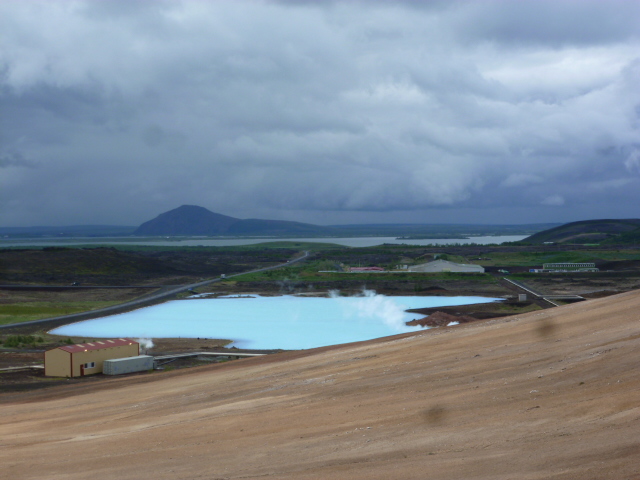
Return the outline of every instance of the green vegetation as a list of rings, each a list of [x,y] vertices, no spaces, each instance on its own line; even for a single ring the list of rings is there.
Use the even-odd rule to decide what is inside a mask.
[[[43,338],[38,336],[30,335],[10,335],[5,337],[3,341],[3,346],[7,348],[17,348],[29,346],[35,348],[39,342],[40,343],[44,342]]]
[[[54,317],[98,309],[117,304],[121,302],[106,302],[96,301],[94,302],[66,302],[62,303],[54,302],[31,302],[14,304],[0,305],[0,324],[18,323],[46,318]]]
[[[637,243],[640,238],[640,219],[605,219],[601,220],[593,220],[574,222],[539,232],[523,240],[523,242],[534,244],[539,244],[547,242],[574,244],[605,243],[612,244],[632,244]]]
[[[609,239],[602,242],[604,244],[623,244],[640,245],[640,227],[633,230],[622,234],[614,238]]]
[[[603,250],[594,249],[592,250],[578,250],[561,252],[527,251],[503,252],[495,252],[487,253],[487,258],[483,256],[483,260],[476,260],[473,262],[483,266],[525,266],[530,267],[541,266],[545,263],[578,262],[614,261],[635,260],[640,260],[640,250],[629,249]]]
[[[481,283],[495,283],[494,278],[488,274],[477,274],[445,272],[441,273],[390,272],[372,273],[351,273],[323,271],[326,260],[316,262],[306,262],[302,264],[278,269],[235,276],[233,280],[239,282],[290,281],[302,281],[309,282],[318,281],[329,282],[349,280],[356,280],[368,283],[373,283],[381,281],[416,281],[431,282],[461,280],[471,280]]]
[[[541,310],[542,308],[534,303],[532,303],[525,307],[520,307],[520,306],[507,303],[495,304],[495,311],[505,314],[519,314],[528,313],[534,311]]]

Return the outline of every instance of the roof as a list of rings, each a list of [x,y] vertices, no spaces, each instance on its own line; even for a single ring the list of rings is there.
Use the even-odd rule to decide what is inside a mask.
[[[139,343],[130,339],[121,338],[119,339],[105,339],[97,341],[80,344],[68,345],[57,348],[70,353],[74,353],[93,350],[97,350],[128,345]]]
[[[467,271],[471,271],[484,272],[484,268],[480,265],[472,264],[462,264],[449,261],[447,260],[440,259],[433,261],[422,264],[410,266],[408,271],[420,271],[424,272],[429,271],[438,271],[435,269],[442,268],[452,268],[467,269]]]

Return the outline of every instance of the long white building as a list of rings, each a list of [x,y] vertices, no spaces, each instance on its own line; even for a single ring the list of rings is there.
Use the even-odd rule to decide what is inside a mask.
[[[454,263],[446,260],[435,260],[435,261],[417,265],[411,266],[407,269],[411,272],[435,273],[442,272],[478,273],[485,273],[485,268],[479,265]]]

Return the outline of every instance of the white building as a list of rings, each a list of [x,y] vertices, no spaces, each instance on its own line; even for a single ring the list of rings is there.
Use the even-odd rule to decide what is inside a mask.
[[[435,261],[423,264],[410,266],[408,270],[412,272],[432,273],[443,272],[477,273],[485,273],[485,268],[479,265],[454,263],[446,260],[435,260]]]

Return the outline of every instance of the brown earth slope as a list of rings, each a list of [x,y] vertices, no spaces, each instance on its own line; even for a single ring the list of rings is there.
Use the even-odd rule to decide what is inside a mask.
[[[87,385],[55,387],[45,391],[0,395],[0,451],[1,477],[15,479],[239,479],[469,479],[638,479],[640,470],[640,292],[636,291],[552,309],[364,343],[302,352],[292,352],[187,370],[109,379]]]

